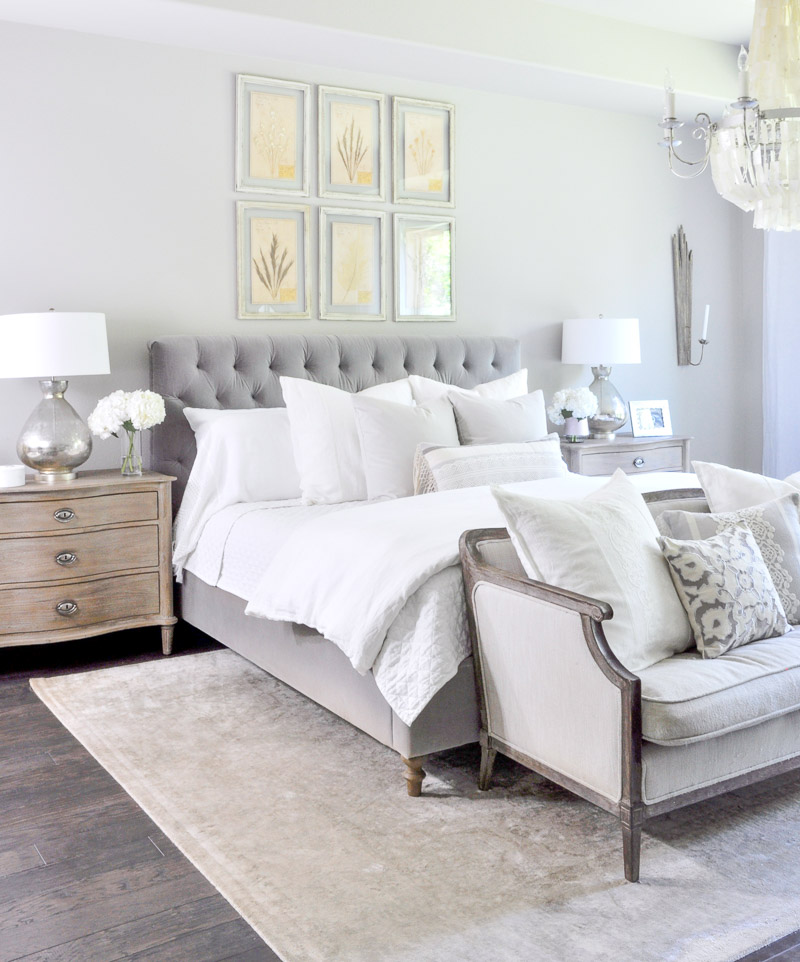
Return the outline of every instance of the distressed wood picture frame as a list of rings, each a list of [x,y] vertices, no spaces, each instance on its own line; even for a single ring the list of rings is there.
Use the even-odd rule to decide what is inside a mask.
[[[309,207],[241,200],[237,202],[237,271],[238,317],[242,319],[310,318]]]
[[[398,97],[393,97],[393,199],[396,204],[454,207],[454,151],[455,137],[453,104]]]
[[[385,212],[338,208],[320,208],[319,233],[319,313],[320,319],[386,320],[385,261]]]
[[[242,74],[237,77],[236,104],[236,130],[235,187],[237,191],[258,192],[307,196],[309,192],[308,157],[310,104],[311,88],[308,84]]]
[[[455,321],[455,221],[453,217],[416,214],[394,214],[394,265],[395,321]]]
[[[381,93],[321,85],[318,89],[318,164],[319,196],[345,198],[357,200],[384,201],[384,152],[385,96]]]

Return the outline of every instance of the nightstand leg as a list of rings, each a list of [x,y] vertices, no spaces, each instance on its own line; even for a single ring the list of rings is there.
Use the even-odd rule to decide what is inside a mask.
[[[162,642],[162,651],[164,655],[169,655],[172,653],[172,649],[174,630],[174,626],[162,626],[161,630]]]

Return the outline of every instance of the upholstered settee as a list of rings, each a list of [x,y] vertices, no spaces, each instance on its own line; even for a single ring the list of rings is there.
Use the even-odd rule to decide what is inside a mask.
[[[695,648],[633,673],[621,664],[607,643],[603,623],[613,616],[609,604],[527,578],[505,528],[465,532],[461,552],[481,704],[481,788],[487,789],[498,750],[621,818],[625,878],[638,881],[643,820],[800,766],[800,629],[745,645],[714,659],[703,659]],[[696,511],[708,511],[701,490],[645,495],[652,513],[675,507]]]

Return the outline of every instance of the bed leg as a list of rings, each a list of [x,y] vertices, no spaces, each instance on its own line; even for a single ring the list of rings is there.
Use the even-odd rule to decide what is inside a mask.
[[[420,756],[411,758],[401,757],[406,767],[405,775],[407,782],[407,791],[409,796],[413,797],[417,797],[421,796],[422,790],[422,782],[427,775],[422,766],[426,756]]]

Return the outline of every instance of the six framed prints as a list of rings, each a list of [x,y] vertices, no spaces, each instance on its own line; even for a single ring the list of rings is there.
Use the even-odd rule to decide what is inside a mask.
[[[320,205],[318,212],[318,291],[320,319],[386,320],[389,277],[393,277],[395,321],[446,321],[455,319],[454,286],[455,223],[453,217]],[[312,90],[309,84],[241,74],[236,84],[236,191],[296,198],[308,197]],[[237,200],[237,274],[239,318],[311,318],[310,205]],[[386,96],[376,92],[321,85],[317,89],[317,196],[359,203],[386,203],[388,162],[385,156]],[[454,105],[393,96],[392,101],[392,203],[401,206],[454,208]],[[387,267],[387,223],[392,218],[393,257]]]

